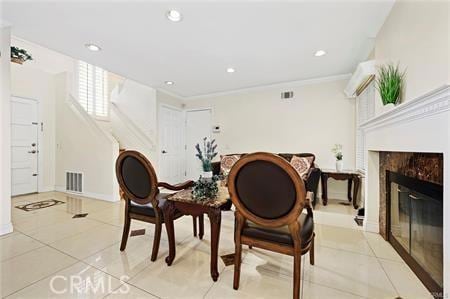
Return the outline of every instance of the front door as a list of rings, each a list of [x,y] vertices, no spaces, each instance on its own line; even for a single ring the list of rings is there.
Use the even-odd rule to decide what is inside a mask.
[[[202,173],[202,166],[200,160],[195,156],[197,152],[194,146],[198,143],[203,144],[203,137],[211,138],[212,127],[211,122],[212,114],[211,109],[206,109],[202,110],[194,110],[186,112],[186,164],[187,179],[197,180]]]
[[[160,161],[158,177],[160,181],[164,181],[171,184],[175,184],[183,181],[185,176],[184,149],[185,144],[184,141],[184,119],[182,110],[167,106],[160,106],[159,125],[160,153]]]
[[[11,173],[12,195],[24,194],[38,192],[38,104],[36,100],[22,98],[16,97],[12,97],[11,103]]]

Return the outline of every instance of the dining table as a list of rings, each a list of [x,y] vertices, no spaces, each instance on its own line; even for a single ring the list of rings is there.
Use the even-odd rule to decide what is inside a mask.
[[[175,215],[181,214],[194,216],[200,218],[200,227],[199,238],[203,239],[203,215],[207,215],[210,221],[211,231],[210,273],[213,281],[217,281],[219,276],[218,267],[218,251],[220,235],[221,219],[221,206],[228,202],[229,196],[228,189],[223,182],[218,182],[218,192],[216,196],[212,198],[204,198],[198,199],[193,196],[191,188],[182,190],[171,195],[166,198],[166,202],[163,208],[164,220],[169,242],[169,254],[165,260],[168,266],[171,266],[176,256],[176,248],[174,224]]]

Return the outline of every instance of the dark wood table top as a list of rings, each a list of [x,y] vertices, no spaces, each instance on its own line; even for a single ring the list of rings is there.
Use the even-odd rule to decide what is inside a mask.
[[[343,171],[338,171],[335,169],[322,169],[321,167],[321,172],[324,173],[341,174],[347,174],[360,175],[360,174],[358,170],[346,169],[341,170]]]
[[[167,200],[181,202],[196,204],[210,207],[214,208],[218,208],[227,202],[229,198],[228,188],[224,186],[220,183],[218,188],[219,190],[216,198],[210,199],[195,199],[192,194],[192,190],[191,188],[180,191],[173,194],[167,197]]]

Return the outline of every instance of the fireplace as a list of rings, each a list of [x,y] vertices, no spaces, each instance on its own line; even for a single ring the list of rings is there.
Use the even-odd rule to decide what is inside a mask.
[[[443,186],[432,182],[419,179],[396,172],[386,170],[386,233],[388,240],[428,289],[435,294],[442,293],[443,287]]]

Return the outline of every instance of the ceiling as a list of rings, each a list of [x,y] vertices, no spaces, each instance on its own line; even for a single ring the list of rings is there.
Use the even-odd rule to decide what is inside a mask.
[[[96,1],[58,1],[34,2],[28,1],[2,2],[3,8],[2,17],[12,24],[12,34],[70,56],[102,67],[110,71],[150,86],[170,92],[184,98],[285,82],[332,76],[352,72],[358,63],[366,59],[373,47],[375,37],[393,5],[393,1],[341,1],[331,1],[267,2],[237,1],[202,2]],[[169,21],[165,16],[169,8],[182,12],[183,20],[176,23]],[[85,47],[85,43],[95,43],[103,49],[99,52],[90,52]],[[315,58],[314,53],[320,49],[327,51],[327,55]],[[226,72],[227,67],[234,67],[237,71],[231,74]],[[174,81],[175,85],[167,86],[164,81]]]

